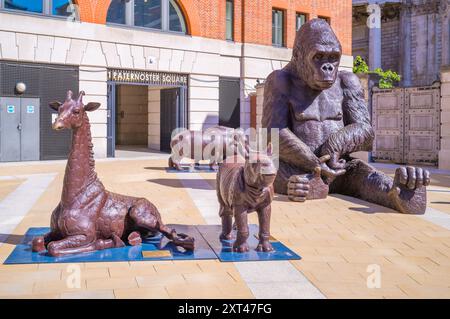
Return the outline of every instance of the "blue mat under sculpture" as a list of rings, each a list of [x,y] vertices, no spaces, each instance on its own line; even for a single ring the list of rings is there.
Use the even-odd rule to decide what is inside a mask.
[[[221,262],[232,262],[255,261],[284,260],[299,260],[301,257],[273,237],[270,241],[274,249],[274,252],[257,252],[256,248],[259,242],[258,239],[258,226],[253,224],[249,226],[250,235],[247,241],[251,251],[244,253],[237,253],[232,251],[233,243],[236,237],[236,230],[233,231],[233,239],[228,241],[219,239],[219,235],[221,232],[221,225],[201,225],[197,226],[198,231],[199,231],[211,247]]]
[[[49,228],[30,228],[21,243],[14,250],[3,264],[23,264],[46,263],[64,263],[99,262],[137,261],[156,260],[184,260],[217,259],[217,257],[208,244],[197,230],[195,226],[175,225],[169,225],[176,229],[178,233],[186,233],[195,238],[195,251],[187,251],[174,245],[160,234],[154,237],[149,237],[143,240],[142,245],[138,246],[128,246],[121,248],[108,249],[87,253],[70,255],[61,257],[53,257],[48,255],[46,251],[40,253],[32,252],[30,243],[33,237],[45,234],[49,231]]]
[[[258,225],[250,225],[250,236],[248,241],[251,250],[247,253],[238,253],[232,252],[232,241],[223,241],[219,240],[221,225],[199,225],[195,226],[177,225],[168,225],[176,229],[178,233],[186,233],[195,238],[195,251],[187,251],[174,245],[161,235],[146,238],[140,246],[128,246],[121,248],[116,248],[87,253],[70,255],[61,257],[53,257],[44,252],[32,252],[30,243],[34,237],[43,235],[49,231],[48,227],[31,228],[27,231],[24,237],[5,261],[4,264],[30,264],[63,263],[108,262],[133,261],[178,260],[189,260],[218,259],[223,262],[256,261],[281,260],[288,260],[301,259],[298,255],[275,239],[271,241],[275,251],[270,253],[262,253],[254,251],[258,242],[257,237]]]

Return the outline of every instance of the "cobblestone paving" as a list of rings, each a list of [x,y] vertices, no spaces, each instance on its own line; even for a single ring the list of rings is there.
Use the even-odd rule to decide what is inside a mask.
[[[417,216],[403,215],[382,207],[340,195],[334,195],[325,200],[307,202],[303,204],[289,202],[284,196],[277,196],[273,205],[272,234],[302,256],[303,260],[290,262],[327,298],[450,298],[450,230]],[[78,265],[81,272],[80,288],[72,288],[68,283],[67,264],[39,265],[0,265],[0,298],[12,297],[17,298],[254,298],[254,294],[234,264],[214,261],[87,263]],[[183,174],[170,174],[165,171],[166,160],[141,160],[97,161],[97,173],[109,190],[126,194],[146,197],[158,206],[166,223],[207,224],[182,183]],[[0,264],[5,260],[28,227],[48,226],[50,214],[59,201],[64,170],[64,162],[17,165],[0,165],[0,203],[26,181],[23,176],[35,174],[57,174],[31,209],[17,225],[9,237],[1,237],[4,244],[0,246]],[[434,174],[428,198],[430,208],[450,215],[450,176],[442,174]],[[212,192],[215,185],[215,175],[210,173],[197,174],[210,185]],[[376,283],[372,272],[377,269],[381,271],[380,288],[368,288],[368,283]],[[256,223],[256,214],[251,214],[250,221]],[[0,211],[1,224],[5,212]],[[385,168],[388,173],[394,172],[391,168]]]

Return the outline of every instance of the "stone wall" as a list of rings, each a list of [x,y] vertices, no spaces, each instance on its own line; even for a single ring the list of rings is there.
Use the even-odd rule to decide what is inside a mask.
[[[148,90],[148,148],[155,150],[160,150],[160,112],[161,108],[160,104],[161,98],[161,93],[159,88],[155,88],[149,87]]]
[[[439,156],[439,168],[442,169],[450,170],[450,66],[446,66],[441,69],[441,128],[441,142]]]
[[[381,58],[383,69],[390,69],[396,72],[400,72],[400,49],[399,42],[400,28],[400,23],[399,19],[394,19],[386,22],[382,23],[381,34],[382,32],[382,51]]]

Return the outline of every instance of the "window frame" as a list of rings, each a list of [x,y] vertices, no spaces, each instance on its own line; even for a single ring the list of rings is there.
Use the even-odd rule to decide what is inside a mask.
[[[318,18],[324,20],[329,24],[331,25],[331,17],[326,16],[322,15],[318,15]]]
[[[0,10],[5,12],[16,13],[20,14],[31,15],[47,17],[51,17],[59,19],[66,19],[70,16],[66,16],[53,14],[53,0],[41,0],[42,2],[42,12],[36,12],[23,10],[19,10],[7,8],[5,6],[5,1],[7,0],[0,0]],[[72,0],[72,4],[76,5],[75,4]]]
[[[302,15],[305,17],[305,22],[303,23],[307,23],[309,20],[309,14],[305,12],[297,11],[295,14],[295,31],[297,32],[299,30],[298,23],[298,18],[301,14]]]
[[[183,32],[170,30],[170,0],[161,0],[161,28],[151,28],[143,26],[139,26],[135,25],[135,14],[134,10],[135,6],[135,0],[131,0],[125,3],[125,24],[106,21],[106,26],[115,26],[129,28],[133,28],[150,31],[168,33],[176,34],[181,35],[189,35],[189,29],[187,24],[187,20],[182,9],[178,1],[174,0],[173,1],[178,7],[182,15],[184,24],[185,26],[186,32]]]
[[[279,48],[287,47],[286,46],[286,19],[286,10],[279,8],[274,7],[273,9],[272,7],[272,46]],[[274,42],[274,11],[281,14],[282,21],[281,22],[281,44],[275,43]]]
[[[235,29],[234,22],[235,24],[235,11],[234,4],[235,4],[234,0],[225,0],[225,39],[228,41],[234,41],[235,37],[234,33]],[[231,3],[231,20],[229,20],[228,21],[227,14],[227,7],[228,3]],[[230,21],[231,25],[231,38],[228,37],[227,31],[228,23]]]

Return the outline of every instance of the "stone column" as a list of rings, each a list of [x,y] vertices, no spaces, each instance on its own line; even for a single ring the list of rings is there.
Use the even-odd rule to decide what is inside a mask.
[[[450,64],[441,68],[441,128],[441,142],[439,154],[439,169],[443,169],[450,170]]]
[[[442,53],[441,66],[450,65],[450,26],[449,11],[450,9],[449,2],[450,1],[446,0],[441,2],[440,10],[441,28]]]
[[[366,74],[357,74],[358,77],[364,90],[364,95],[366,103],[369,107],[370,102],[369,99],[371,95],[370,92],[371,88],[369,86],[369,76]],[[370,153],[365,151],[359,151],[361,152],[356,152],[351,154],[352,157],[360,159],[366,162],[370,162]]]
[[[262,128],[261,122],[262,120],[263,111],[264,95],[264,84],[258,84],[255,86],[256,90],[256,96],[257,94],[256,101],[257,106],[256,109],[256,127],[257,129]]]
[[[411,4],[408,0],[406,3],[401,5],[400,22],[400,43],[401,63],[400,61],[402,76],[402,86],[406,87],[411,86]]]
[[[368,9],[367,9],[370,16],[368,21],[369,33],[369,67],[372,71],[377,68],[381,68],[381,5],[377,3],[378,1],[374,0],[370,0],[369,3]],[[375,7],[378,6],[378,9]]]

